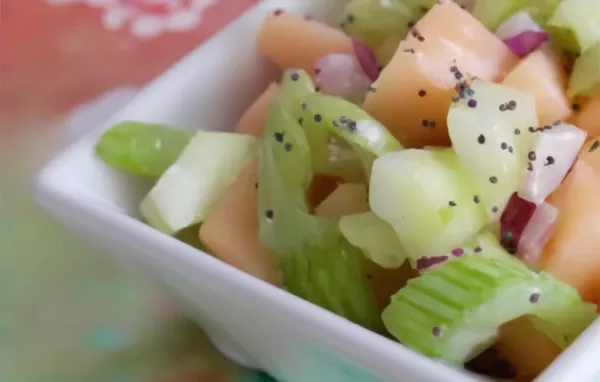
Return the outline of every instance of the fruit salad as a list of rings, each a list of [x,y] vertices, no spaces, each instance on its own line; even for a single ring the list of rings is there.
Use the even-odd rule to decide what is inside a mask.
[[[195,230],[204,251],[248,273],[434,359],[496,377],[530,381],[569,346],[597,316],[600,299],[600,17],[600,2],[593,0],[482,0],[462,2],[426,0],[350,0],[335,27],[309,17],[277,9],[266,16],[257,37],[257,49],[281,68],[281,80],[268,86],[228,132],[185,132],[173,127],[126,120],[111,128],[97,142],[96,153],[110,167],[156,181],[139,208],[144,222],[176,238],[183,231]]]

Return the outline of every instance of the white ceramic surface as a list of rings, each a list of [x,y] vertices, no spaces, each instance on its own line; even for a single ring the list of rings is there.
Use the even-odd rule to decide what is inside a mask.
[[[415,353],[404,347],[228,266],[216,259],[157,231],[136,220],[138,204],[151,184],[111,171],[94,156],[94,141],[108,127],[121,119],[160,122],[188,129],[229,130],[245,108],[278,73],[256,53],[254,40],[259,25],[267,12],[278,7],[292,11],[307,13],[324,20],[335,21],[344,0],[281,0],[261,3],[184,59],[154,82],[110,121],[68,148],[41,171],[36,182],[35,198],[57,219],[81,236],[126,263],[144,271],[164,285],[209,334],[218,348],[235,360],[249,366],[263,368],[283,382],[361,382],[384,381],[421,382],[471,382],[485,379],[441,364]],[[592,376],[600,358],[600,321],[593,327],[540,378],[540,382],[585,381]]]

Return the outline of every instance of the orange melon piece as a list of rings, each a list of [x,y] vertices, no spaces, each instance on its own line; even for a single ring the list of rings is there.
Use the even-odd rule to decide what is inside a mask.
[[[524,316],[507,323],[500,327],[499,337],[497,342],[495,348],[500,356],[514,366],[517,372],[516,381],[531,381],[556,359],[561,352],[561,350],[548,336],[537,330],[527,316]]]
[[[529,55],[520,61],[518,65],[512,70],[504,80],[503,84],[531,94],[535,96],[537,112],[540,124],[544,125],[549,124],[557,120],[565,120],[569,118],[572,113],[571,104],[566,92],[568,84],[568,76],[562,65],[561,59],[550,46],[544,46]]]
[[[581,150],[579,154],[579,159],[585,162],[589,165],[600,175],[600,136],[596,136],[588,140]]]
[[[276,83],[271,83],[263,93],[252,103],[239,120],[235,128],[235,133],[245,134],[259,137],[263,133],[267,117],[269,105],[277,93],[278,87]]]
[[[335,220],[339,219],[343,216],[365,212],[369,210],[367,186],[359,183],[342,183],[335,190],[316,207],[314,211],[315,215],[324,217]]]
[[[416,25],[415,32],[401,42],[391,62],[387,65],[374,85],[376,90],[368,94],[363,107],[369,113],[385,125],[396,138],[406,147],[445,146],[450,144],[446,123],[448,111],[457,81],[450,69],[455,64],[464,76],[468,74],[487,80],[500,81],[518,63],[518,58],[507,48],[503,42],[490,32],[471,15],[454,2],[447,1],[432,8]],[[424,121],[435,121],[435,127],[424,127]]]
[[[307,194],[307,199],[310,206],[314,208],[323,202],[343,181],[343,179],[338,177],[329,175],[321,174],[315,174],[308,189]]]
[[[588,132],[589,136],[600,136],[600,94],[595,97],[590,99],[581,106],[581,111],[574,117],[573,124],[582,129]]]
[[[271,59],[283,69],[297,68],[303,69],[309,74],[313,74],[315,62],[320,58],[331,53],[353,53],[351,39],[341,31],[332,28],[325,24],[312,20],[308,20],[302,16],[284,12],[277,11],[267,17],[258,35],[258,45],[260,52]]]
[[[591,302],[600,301],[600,199],[599,195],[600,185],[600,174],[584,161],[579,159],[575,164],[564,182],[549,198],[548,202],[556,207],[559,212],[556,229],[549,242],[544,249],[540,261],[540,267],[576,288],[584,299]]]
[[[274,258],[260,242],[258,235],[259,229],[257,200],[258,156],[255,156],[240,173],[237,179],[229,188],[200,228],[199,233],[200,240],[210,253],[225,262],[256,277],[273,284],[278,284],[278,274]]]

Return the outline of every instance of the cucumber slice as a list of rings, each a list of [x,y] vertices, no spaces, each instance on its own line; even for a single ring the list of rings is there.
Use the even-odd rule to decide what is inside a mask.
[[[575,62],[569,84],[569,88],[568,92],[570,96],[575,96],[579,95],[588,96],[593,96],[600,87],[600,42],[588,48]]]
[[[312,176],[309,145],[303,130],[294,117],[290,115],[276,101],[270,107],[264,136],[261,143],[260,156],[259,203],[259,240],[276,255],[282,271],[284,285],[290,292],[367,328],[377,330],[382,327],[372,289],[361,267],[361,253],[347,242],[341,234],[336,221],[311,215],[306,200],[306,191]]]
[[[333,136],[345,142],[355,151],[362,162],[366,173],[370,173],[371,166],[375,158],[389,152],[397,151],[404,149],[401,145],[388,131],[384,126],[359,107],[343,99],[316,93],[307,99],[303,119],[303,125],[309,141],[314,163],[322,163],[331,162],[330,137]]]
[[[385,326],[401,343],[428,356],[442,359],[453,364],[461,364],[481,353],[494,342],[500,325],[527,314],[533,315],[551,323],[570,339],[575,338],[590,323],[596,318],[595,312],[590,309],[590,304],[582,302],[576,290],[544,273],[540,274],[493,259],[480,256],[469,256],[447,263],[411,281],[393,297],[390,305],[382,314]]]
[[[480,203],[475,202],[476,194],[468,177],[460,165],[457,157],[451,149],[442,149],[433,151],[414,149],[384,155],[375,161],[371,175],[369,201],[372,212],[394,227],[410,258],[415,260],[425,256],[433,256],[445,253],[457,247],[464,241],[478,232],[486,223],[486,214]]]
[[[301,106],[309,96],[315,93],[315,87],[309,75],[304,70],[294,69],[289,69],[284,71],[282,78],[279,85],[280,90],[277,95],[277,100],[281,106],[288,113],[295,118],[301,118],[303,110]]]
[[[448,130],[452,143],[460,162],[474,180],[476,190],[488,214],[490,221],[498,221],[507,202],[512,194],[517,191],[525,170],[528,166],[528,156],[534,141],[539,131],[534,97],[507,86],[476,80],[470,86],[468,90],[470,96],[460,100],[451,107],[448,116]]]
[[[95,148],[97,156],[108,165],[118,170],[139,175],[158,178],[174,163],[190,140],[193,135],[193,132],[179,131],[164,125],[130,121],[126,121],[113,126],[102,135]]]
[[[571,32],[574,39],[572,40],[576,45],[572,45],[564,46],[567,50],[575,52],[584,52],[595,44],[600,42],[600,2],[596,0],[562,0],[555,10],[553,15],[548,22],[548,26]]]
[[[202,222],[209,213],[224,191],[235,179],[242,168],[257,148],[257,139],[250,136],[231,133],[198,131],[185,148],[176,162],[167,169],[141,203],[140,210],[141,214],[150,225],[168,234],[172,234],[194,224]]]
[[[343,216],[339,221],[339,226],[342,233],[347,240],[353,245],[361,249],[367,258],[384,268],[398,268],[403,265],[407,257],[406,252],[392,227],[387,223],[379,218],[371,212],[366,212],[358,214]]]

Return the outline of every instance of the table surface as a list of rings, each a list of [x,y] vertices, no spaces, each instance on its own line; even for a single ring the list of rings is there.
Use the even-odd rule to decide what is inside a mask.
[[[142,281],[125,274],[103,255],[80,242],[41,211],[29,197],[32,176],[41,165],[60,149],[115,111],[144,85],[256,1],[248,0],[2,0],[1,24],[0,109],[0,380],[10,382],[125,382],[259,381],[260,376],[230,363],[213,349],[200,329],[186,319],[166,300]]]

